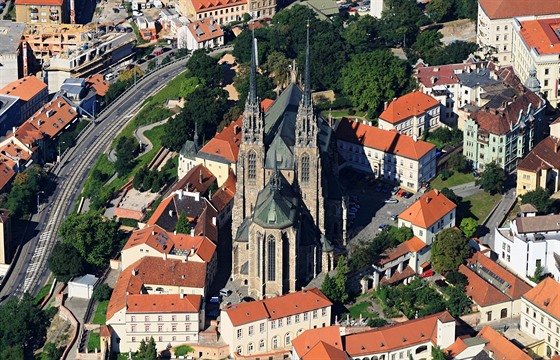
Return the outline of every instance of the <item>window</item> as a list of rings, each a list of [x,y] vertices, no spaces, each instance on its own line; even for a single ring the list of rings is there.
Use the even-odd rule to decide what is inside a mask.
[[[254,347],[253,343],[249,343],[248,346],[248,353],[251,353],[252,352]]]
[[[254,184],[256,179],[256,153],[253,151],[251,151],[248,156],[248,180],[252,183]]]
[[[313,319],[316,319],[318,316],[318,311],[317,310],[313,310]]]
[[[291,344],[291,336],[288,332],[285,336],[285,345],[287,346]]]
[[[131,316],[131,322],[135,322],[136,321],[135,316]]]
[[[149,321],[149,316],[145,316],[145,322],[149,322],[150,320]]]
[[[136,325],[131,325],[131,332],[136,332]]]
[[[544,81],[544,86],[548,86],[549,82],[548,78],[547,80],[546,78]]]
[[[132,337],[131,340],[132,342],[136,342],[136,337]]]
[[[264,340],[260,340],[259,345],[259,350],[260,350],[264,349],[265,345],[265,341]]]
[[[254,332],[254,326],[249,326],[248,331],[249,336],[252,336]]]
[[[309,173],[310,159],[308,154],[304,154],[302,157],[301,162],[301,182],[305,184],[309,182]]]
[[[176,332],[177,328],[177,326],[176,325],[172,325],[172,332]]]
[[[190,331],[190,324],[186,323],[188,324],[185,324],[185,331]]]
[[[242,329],[237,329],[237,337],[238,339],[242,337]]]
[[[162,315],[158,315],[158,321],[161,321],[159,322],[163,321],[163,316]]]
[[[301,315],[297,314],[295,316],[295,322],[298,323],[300,322],[300,316]]]
[[[163,330],[163,326],[162,325],[158,325],[158,332],[162,332]]]
[[[544,73],[545,75],[549,75],[549,68],[545,68]]]
[[[536,261],[535,266],[537,267],[541,267],[541,259],[536,259]]]
[[[149,332],[150,330],[150,326],[151,325],[147,324],[145,326],[145,332]]]
[[[177,321],[177,316],[176,315],[172,315],[172,321]]]
[[[283,325],[283,319],[278,319],[278,327],[282,327]]]
[[[238,354],[242,354],[242,347],[240,346],[238,346],[236,350],[236,351]]]
[[[278,346],[278,336],[274,336],[272,341],[272,345],[273,349],[276,349]]]
[[[328,309],[324,308],[322,310],[322,316],[327,316],[327,310]]]
[[[162,342],[163,341],[163,337],[161,336],[159,336],[158,340],[159,338],[159,342]]]
[[[276,322],[277,321],[273,320],[271,322],[271,329],[275,329],[276,327]]]
[[[308,315],[309,315],[306,311],[304,314],[304,321],[307,321],[308,319]]]
[[[260,331],[262,334],[265,330],[265,323],[261,323],[260,326]]]
[[[276,276],[275,275],[276,257],[275,259],[276,245],[275,238],[273,235],[269,235],[267,239],[268,247],[268,281],[275,281]]]
[[[185,317],[185,321],[190,321],[190,315],[186,315]]]
[[[292,321],[291,316],[288,316],[286,319],[286,321],[287,325],[291,325]]]

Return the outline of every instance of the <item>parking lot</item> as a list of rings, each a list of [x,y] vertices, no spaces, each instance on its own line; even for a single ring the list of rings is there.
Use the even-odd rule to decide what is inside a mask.
[[[358,206],[355,218],[352,222],[349,231],[349,246],[350,248],[363,240],[367,241],[372,239],[380,232],[379,228],[381,224],[387,224],[396,226],[397,222],[390,218],[394,215],[398,215],[415,201],[422,195],[422,193],[414,194],[409,198],[400,197],[391,195],[391,190],[396,186],[372,178],[350,170],[344,170],[345,173],[340,176],[343,184],[347,189],[348,194],[352,200],[356,200]],[[385,203],[386,200],[392,198],[396,199],[398,203]],[[381,191],[376,191],[376,189],[381,188]]]

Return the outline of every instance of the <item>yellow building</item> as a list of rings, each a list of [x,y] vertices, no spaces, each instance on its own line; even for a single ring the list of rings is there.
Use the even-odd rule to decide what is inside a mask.
[[[550,131],[551,135],[540,142],[535,147],[518,165],[517,182],[517,195],[520,196],[539,187],[544,188],[548,188],[552,193],[560,191],[560,118],[550,125]]]
[[[222,0],[188,0],[179,2],[179,13],[192,21],[200,20],[211,17],[221,25],[227,24],[229,22],[242,20],[244,14],[249,12],[248,9],[247,0],[230,0],[226,1]]]
[[[16,21],[28,23],[49,24],[54,24],[68,23],[69,17],[69,2],[64,0],[15,0],[16,14]]]

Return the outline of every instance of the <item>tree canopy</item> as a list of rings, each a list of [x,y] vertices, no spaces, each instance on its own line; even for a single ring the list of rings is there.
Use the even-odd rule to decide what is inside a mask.
[[[539,213],[549,213],[551,210],[554,201],[550,198],[551,194],[550,189],[545,189],[538,187],[534,190],[526,193],[521,196],[521,200],[522,204],[531,204],[536,208]]]
[[[130,171],[134,168],[135,164],[134,160],[138,152],[139,148],[137,141],[133,137],[121,136],[117,142],[115,151],[116,155],[115,167],[118,174],[121,177],[130,173]]]
[[[79,214],[73,214],[69,215],[59,228],[59,235],[64,243],[73,245],[87,262],[97,267],[105,267],[112,253],[119,248],[120,242],[120,235],[118,229],[118,223],[112,220],[104,219],[99,215],[93,212]]]
[[[60,282],[67,282],[77,276],[84,274],[85,270],[84,259],[81,253],[71,244],[61,242],[57,242],[54,247],[49,260],[49,268]]]
[[[476,231],[478,227],[478,222],[473,218],[468,217],[470,218],[463,218],[461,221],[460,228],[463,232],[468,238],[472,237]]]
[[[346,263],[344,256],[341,256],[338,261],[336,269],[336,275],[332,278],[327,274],[323,283],[322,288],[323,293],[333,302],[339,302],[344,303],[348,298],[348,294],[346,286],[347,281],[348,277],[349,269]]]
[[[470,249],[468,240],[461,231],[453,228],[449,228],[443,230],[437,234],[432,246],[431,253],[431,258],[432,266],[437,273],[444,273],[457,270],[462,263],[470,256]]]
[[[206,86],[213,87],[221,85],[223,81],[223,69],[216,59],[208,55],[205,49],[195,50],[187,62],[186,66],[192,75],[193,76],[203,80]]]
[[[14,180],[5,204],[4,205],[15,217],[19,217],[25,214],[28,214],[36,210],[37,202],[37,197],[40,191],[44,191],[48,187],[49,181],[47,173],[38,165],[32,165],[23,171],[17,174]]]
[[[481,176],[476,182],[487,192],[491,194],[502,193],[503,189],[503,185],[506,179],[506,175],[503,170],[499,165],[494,162],[490,162],[492,163],[486,164],[484,171]]]

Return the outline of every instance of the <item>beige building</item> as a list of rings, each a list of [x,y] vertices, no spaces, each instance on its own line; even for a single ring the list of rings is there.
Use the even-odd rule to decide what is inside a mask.
[[[516,195],[520,196],[539,187],[549,189],[553,193],[560,191],[560,117],[550,125],[550,136],[544,139],[535,146],[527,156],[518,162],[517,173],[517,184]]]
[[[378,128],[385,130],[395,130],[402,134],[419,137],[425,134],[425,132],[435,129],[443,125],[440,121],[440,114],[442,106],[439,101],[430,95],[419,91],[414,91],[394,100],[389,104],[386,107],[379,117],[378,122]]]
[[[16,21],[35,24],[57,24],[68,23],[70,19],[69,8],[69,1],[65,0],[15,0],[16,16]]]
[[[350,167],[356,170],[371,174],[377,178],[381,178],[390,182],[396,183],[407,190],[418,191],[424,182],[428,181],[435,177],[436,169],[436,147],[431,144],[410,136],[400,134],[396,131],[381,130],[380,128],[345,119],[337,123],[335,130],[337,139],[338,153],[345,161],[340,168]]]
[[[248,0],[249,11],[248,12],[252,17],[253,19],[272,18],[276,13],[276,7],[277,3],[276,0]]]
[[[186,0],[179,2],[178,9],[179,13],[189,19],[191,22],[208,18],[213,18],[218,24],[223,25],[227,24],[233,21],[239,21],[243,19],[243,15],[249,12],[247,0],[235,0],[224,2],[217,0]]]
[[[263,357],[279,355],[288,353],[292,347],[291,341],[306,330],[315,328],[331,326],[331,309],[332,303],[318,288],[300,291],[279,297],[269,298],[255,302],[241,303],[228,306],[221,313],[220,330],[223,340],[230,346],[230,355],[236,358],[250,359],[254,357]]]
[[[521,80],[525,82],[530,78],[533,72],[540,84],[540,91],[546,99],[550,102],[552,106],[557,106],[560,102],[560,89],[559,85],[560,73],[560,13],[558,17],[538,20],[530,20],[522,21],[518,19],[514,19],[513,24],[514,33],[512,59],[514,69]]]
[[[478,7],[477,34],[477,42],[481,47],[483,53],[491,52],[492,56],[502,65],[507,65],[512,63],[513,35],[513,19],[517,18],[521,21],[525,20],[549,18],[560,16],[560,2],[548,0],[478,0]]]
[[[11,212],[5,209],[0,209],[0,264],[10,264],[16,247],[12,240],[11,217]]]
[[[459,271],[468,278],[468,284],[465,290],[467,294],[477,306],[480,317],[479,323],[484,323],[502,319],[516,317],[520,315],[521,305],[521,296],[528,292],[532,287],[516,276],[480,252],[476,252],[466,265],[461,265]]]
[[[520,322],[520,329],[531,337],[535,338],[535,345],[532,349],[537,355],[549,358],[560,354],[560,284],[553,279],[547,277],[534,288],[529,291],[522,297],[522,301]]]

